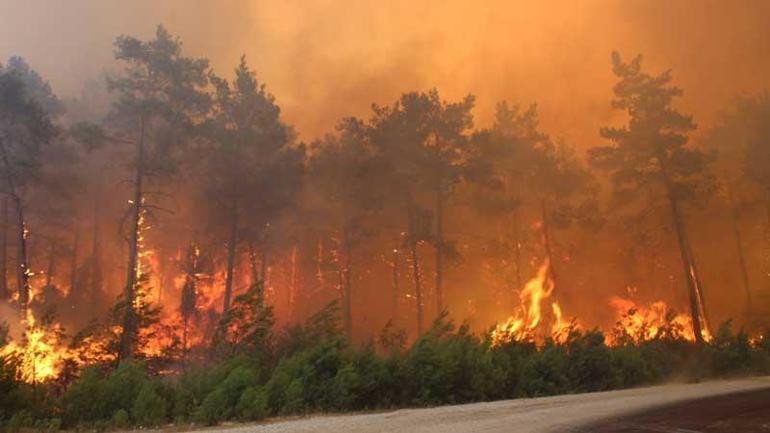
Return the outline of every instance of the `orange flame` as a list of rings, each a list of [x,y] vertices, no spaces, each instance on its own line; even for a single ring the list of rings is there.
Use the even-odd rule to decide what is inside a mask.
[[[647,306],[639,306],[632,300],[616,296],[609,299],[609,304],[616,312],[617,322],[611,340],[611,344],[619,344],[625,341],[638,344],[642,342],[660,338],[682,338],[689,341],[695,340],[691,317],[684,314],[678,314],[671,310],[665,302],[661,301],[652,302]],[[710,335],[704,329],[704,339],[710,340]]]
[[[553,295],[554,285],[549,273],[549,262],[547,258],[539,268],[535,276],[527,282],[519,294],[520,308],[502,324],[497,325],[491,333],[491,341],[494,346],[514,341],[538,339],[549,336],[557,339],[564,335],[566,330],[572,327],[572,323],[564,323],[561,306],[555,300],[551,302],[551,320],[546,324],[542,313],[543,305]]]

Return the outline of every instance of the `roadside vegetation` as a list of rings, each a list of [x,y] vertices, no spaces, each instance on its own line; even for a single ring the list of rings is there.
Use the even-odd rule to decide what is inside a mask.
[[[0,420],[5,431],[74,429],[101,430],[174,425],[214,425],[224,422],[245,422],[280,416],[432,406],[502,399],[609,390],[658,383],[674,379],[692,381],[733,376],[770,373],[770,344],[764,339],[751,340],[747,334],[733,330],[729,322],[722,325],[711,341],[700,345],[684,339],[674,325],[641,342],[618,326],[610,346],[601,331],[574,329],[536,345],[531,339],[509,341],[492,345],[489,335],[473,335],[465,325],[456,326],[444,315],[408,348],[404,344],[404,335],[387,326],[378,339],[360,347],[347,344],[335,304],[331,304],[302,325],[275,335],[269,325],[239,339],[240,343],[224,348],[216,360],[179,366],[180,374],[156,374],[140,359],[115,365],[96,365],[88,368],[67,386],[57,383],[32,384],[16,380],[13,358],[0,360]],[[270,318],[270,309],[257,305],[259,317]]]

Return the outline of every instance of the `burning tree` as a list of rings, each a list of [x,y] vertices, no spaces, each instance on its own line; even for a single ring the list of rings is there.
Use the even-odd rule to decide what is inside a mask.
[[[209,97],[203,90],[208,82],[207,78],[208,60],[183,57],[181,42],[159,25],[154,40],[144,41],[128,36],[119,36],[115,43],[115,58],[124,62],[125,68],[121,74],[108,79],[108,87],[117,97],[111,117],[114,126],[127,135],[123,141],[133,146],[134,155],[132,165],[133,176],[127,235],[128,250],[121,339],[119,351],[120,359],[131,358],[134,353],[137,329],[136,310],[142,307],[136,303],[136,290],[142,276],[138,263],[140,252],[142,221],[151,205],[147,202],[147,184],[152,177],[169,171],[173,165],[176,148],[195,130],[196,123],[209,108]]]
[[[363,241],[373,235],[372,217],[381,208],[385,191],[378,181],[385,175],[381,157],[368,138],[366,126],[358,119],[350,118],[342,121],[337,126],[338,136],[329,136],[312,149],[309,165],[310,184],[312,197],[323,203],[314,203],[313,207],[321,211],[317,215],[322,221],[332,220],[337,233],[341,234],[340,248],[342,252],[338,269],[340,285],[344,329],[348,338],[352,338],[352,305],[353,279],[352,274],[354,251]]]
[[[736,249],[742,285],[745,292],[745,309],[750,317],[749,322],[761,322],[762,318],[758,315],[753,302],[753,293],[756,288],[751,286],[750,271],[751,255],[750,253],[751,237],[744,238],[745,224],[752,210],[763,207],[764,249],[762,268],[765,281],[763,287],[770,288],[770,94],[765,93],[757,96],[741,96],[734,105],[722,113],[716,126],[711,128],[705,138],[705,143],[719,156],[714,163],[714,170],[719,179],[719,190],[722,203],[729,209],[731,230]]]
[[[517,291],[523,288],[521,256],[524,242],[521,230],[524,211],[529,210],[538,218],[542,236],[542,248],[549,264],[546,268],[553,285],[559,285],[556,269],[559,265],[557,246],[554,237],[554,229],[566,227],[575,221],[595,226],[600,222],[595,197],[598,188],[589,171],[579,162],[571,148],[561,143],[556,143],[546,134],[540,131],[537,111],[534,105],[523,111],[518,105],[510,106],[504,102],[498,104],[494,125],[489,129],[478,133],[474,136],[472,157],[466,171],[467,177],[479,189],[474,199],[479,213],[493,215],[506,226],[510,225],[510,247],[513,251],[515,280],[513,284]]]
[[[299,187],[303,168],[304,146],[291,146],[294,136],[294,131],[281,120],[280,111],[275,99],[257,79],[253,70],[249,68],[243,56],[235,72],[235,78],[231,83],[224,79],[210,75],[215,90],[212,116],[205,126],[209,145],[204,151],[207,161],[203,169],[206,211],[210,216],[213,227],[221,227],[219,221],[223,222],[227,232],[227,260],[224,292],[223,313],[228,312],[233,290],[233,279],[239,240],[250,231],[254,237],[262,239],[262,268],[266,268],[266,251],[265,232],[276,215],[288,206]]]
[[[689,132],[695,129],[692,118],[677,111],[672,105],[674,98],[682,94],[681,89],[670,85],[671,75],[670,70],[654,77],[642,71],[640,55],[627,63],[622,61],[618,53],[612,53],[613,69],[619,81],[614,88],[615,97],[613,107],[627,112],[630,118],[628,125],[619,128],[607,127],[601,129],[601,136],[611,141],[611,145],[591,148],[589,156],[594,165],[611,173],[616,198],[626,203],[646,192],[656,199],[663,199],[670,211],[690,300],[690,310],[695,337],[699,343],[703,341],[704,311],[702,287],[686,225],[683,206],[700,192],[708,192],[712,182],[706,170],[708,159],[702,151],[687,145]]]
[[[423,332],[423,297],[418,244],[427,241],[433,243],[435,251],[435,284],[437,313],[444,309],[443,281],[446,256],[457,255],[452,245],[444,236],[445,213],[448,199],[459,181],[467,155],[468,131],[473,125],[471,111],[476,101],[470,94],[460,101],[452,103],[441,100],[437,90],[426,93],[408,92],[390,106],[373,106],[374,115],[371,124],[372,141],[380,149],[390,168],[388,181],[393,193],[395,203],[402,203],[407,215],[406,245],[411,255],[417,310],[418,334]],[[424,197],[432,197],[434,203],[433,212],[420,205]]]
[[[41,181],[41,168],[44,148],[58,134],[52,119],[62,110],[58,100],[53,94],[49,85],[20,58],[11,58],[6,66],[0,69],[0,175],[3,179],[2,184],[2,192],[13,205],[15,214],[16,262],[16,277],[19,303],[23,309],[27,308],[31,297],[30,277],[31,273],[28,258],[27,238],[28,230],[25,211],[29,189]]]

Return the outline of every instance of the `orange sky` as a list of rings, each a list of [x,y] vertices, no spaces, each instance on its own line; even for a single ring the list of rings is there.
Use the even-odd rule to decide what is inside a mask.
[[[244,52],[304,139],[310,139],[330,129],[338,118],[349,114],[366,115],[372,102],[387,103],[404,91],[437,87],[446,98],[456,99],[468,92],[478,95],[477,123],[487,124],[497,100],[539,104],[545,129],[584,148],[598,142],[598,127],[613,120],[609,104],[613,80],[609,60],[613,48],[628,56],[642,52],[650,69],[673,68],[675,80],[686,91],[682,106],[694,114],[699,125],[708,124],[735,93],[770,89],[770,1],[654,0],[511,1],[323,0],[250,1],[242,0],[135,0],[131,2],[96,0],[0,0],[0,58],[21,54],[65,96],[78,93],[85,78],[99,78],[111,64],[113,38],[121,32],[148,38],[159,22],[181,37],[189,54],[209,57],[218,73],[227,75]]]

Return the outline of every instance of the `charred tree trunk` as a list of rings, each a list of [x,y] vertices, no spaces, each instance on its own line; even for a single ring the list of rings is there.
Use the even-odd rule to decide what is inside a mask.
[[[444,309],[443,290],[443,277],[444,255],[443,221],[444,215],[444,194],[440,184],[436,192],[436,264],[435,279],[436,301],[436,317],[439,317]]]
[[[766,210],[766,219],[764,233],[764,264],[765,286],[764,284],[765,290],[770,290],[770,188],[766,190],[766,198],[765,202]]]
[[[99,219],[99,202],[97,197],[94,201],[94,215],[91,254],[90,279],[89,277],[90,286],[88,295],[94,300],[102,290],[102,274],[100,264],[100,242]]]
[[[288,297],[288,313],[287,311],[288,320],[290,324],[293,319],[294,315],[294,308],[296,295],[297,285],[297,258],[298,248],[296,242],[292,247],[291,256],[291,260],[290,283]]]
[[[17,238],[17,251],[16,270],[17,288],[19,295],[19,301],[21,309],[25,310],[28,306],[30,298],[30,292],[27,249],[26,238],[27,234],[25,224],[23,206],[21,198],[17,192],[14,180],[11,174],[13,169],[10,162],[5,144],[0,139],[0,152],[2,152],[2,161],[6,172],[7,195],[12,199],[16,210],[17,230],[16,234]]]
[[[418,251],[417,224],[414,206],[410,198],[407,202],[408,226],[408,242],[411,255],[417,312],[417,327],[418,335],[422,335],[423,331],[423,302],[421,278]]]
[[[8,288],[7,277],[7,244],[8,222],[8,202],[5,196],[0,204],[0,284],[0,300],[8,299],[10,296],[10,292]]]
[[[548,215],[548,211],[545,199],[541,199],[541,207],[542,229],[545,253],[548,260],[548,274],[555,288],[559,286],[557,278],[556,260],[553,254],[551,230],[550,229],[550,220]]]
[[[268,262],[268,233],[269,225],[265,230],[262,243],[260,265],[261,266],[260,275],[262,283],[262,291],[266,290],[268,283],[268,273],[269,269]]]
[[[238,230],[238,204],[236,200],[233,203],[230,228],[230,235],[228,243],[228,253],[226,274],[224,298],[223,310],[223,314],[227,313],[230,307],[230,303],[232,294],[233,277],[236,253],[236,249]]]
[[[728,195],[731,212],[731,222],[738,258],[742,282],[746,297],[746,311],[750,318],[753,308],[752,295],[747,265],[744,253],[742,237],[739,226],[740,220],[740,213],[736,205],[732,191],[728,189]]]
[[[29,271],[27,249],[27,232],[25,224],[24,214],[21,201],[16,195],[14,199],[17,215],[17,270],[16,274],[17,278],[17,288],[19,292],[19,300],[21,308],[25,310],[29,305],[31,290],[29,279]]]
[[[144,115],[140,115],[139,124],[139,138],[137,144],[137,150],[133,199],[130,218],[130,229],[128,241],[128,259],[126,271],[126,282],[124,290],[125,304],[125,309],[122,326],[122,331],[119,349],[119,360],[129,359],[133,357],[137,328],[135,306],[136,287],[137,287],[138,252],[144,194],[143,196],[145,144],[145,120]]]
[[[521,263],[521,254],[520,223],[519,206],[518,205],[513,209],[512,222],[512,226],[514,246],[514,260],[515,268],[516,290],[522,290]]]
[[[249,240],[248,244],[249,250],[249,261],[251,277],[251,286],[258,284],[260,278],[259,273],[257,269],[257,255],[255,246],[253,240]]]
[[[70,296],[74,293],[76,284],[78,257],[78,253],[80,233],[80,229],[78,224],[76,222],[74,229],[74,236],[71,254],[70,259],[70,269],[69,294]]]
[[[667,197],[671,212],[680,252],[680,256],[682,264],[688,291],[693,330],[696,341],[699,345],[704,342],[702,330],[700,310],[701,303],[700,299],[698,279],[691,255],[690,246],[683,218],[674,191],[674,187],[670,178],[667,173],[665,165],[661,161],[661,169],[667,193]]]
[[[48,256],[48,262],[46,272],[46,277],[45,288],[52,288],[52,280],[55,268],[55,261],[57,245],[55,240],[51,240],[50,242]]]
[[[343,270],[343,301],[344,323],[344,328],[346,336],[349,341],[352,340],[352,281],[351,277],[352,253],[352,248],[350,230],[346,227],[343,231],[344,252],[345,260]]]
[[[182,338],[182,358],[183,364],[186,359],[188,348],[188,339],[189,323],[196,310],[197,293],[196,292],[196,274],[198,267],[198,251],[194,241],[187,250],[187,259],[185,265],[185,282],[182,289],[180,309],[183,321]]]
[[[395,325],[398,321],[398,312],[399,290],[399,251],[398,247],[393,249],[392,264],[392,295],[391,318],[393,324]]]

